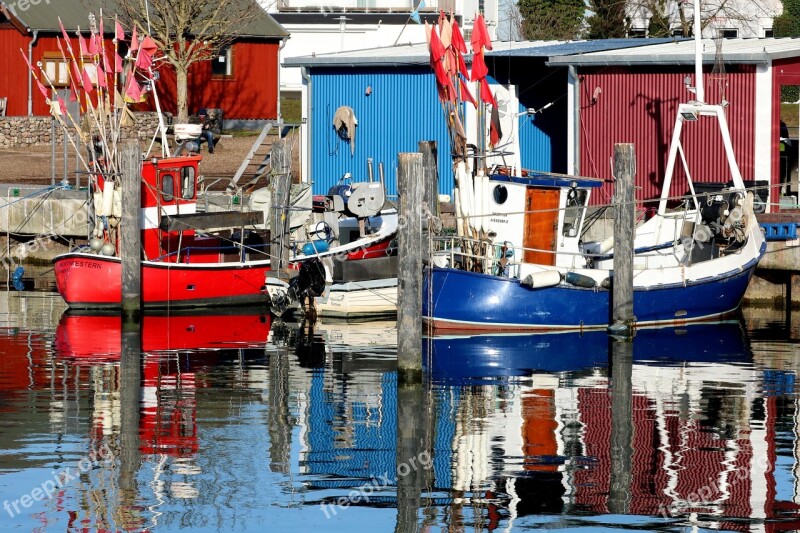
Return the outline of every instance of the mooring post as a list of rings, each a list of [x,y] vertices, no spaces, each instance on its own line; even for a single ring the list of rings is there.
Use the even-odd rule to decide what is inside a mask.
[[[121,167],[122,175],[118,177],[121,181],[122,219],[119,225],[120,249],[122,277],[122,314],[123,324],[130,322],[139,323],[141,311],[141,243],[140,220],[141,192],[141,154],[139,145],[137,141],[131,141],[124,144],[121,156]]]
[[[398,235],[398,290],[397,341],[398,379],[399,383],[407,383],[420,382],[422,375],[422,327],[421,323],[422,305],[422,220],[424,191],[423,174],[423,155],[419,153],[399,153],[398,159],[399,228]]]
[[[438,169],[437,162],[438,150],[436,141],[419,141],[418,146],[419,152],[422,153],[423,179],[424,193],[423,204],[426,205],[431,216],[439,217],[438,186]],[[430,222],[427,218],[423,218],[423,252],[422,256],[424,261],[429,261],[431,253],[430,246]]]
[[[614,144],[614,166],[615,186],[613,203],[615,208],[614,231],[613,279],[612,300],[612,325],[608,328],[616,334],[629,335],[635,321],[633,305],[633,247],[635,216],[634,193],[635,152],[633,144],[627,143]]]
[[[270,159],[273,167],[278,172],[272,179],[273,186],[272,207],[272,217],[270,223],[271,240],[270,245],[270,255],[279,278],[287,275],[285,270],[288,266],[289,258],[289,209],[291,181],[290,164],[290,157],[287,153],[290,147],[283,138],[273,142],[270,152]]]

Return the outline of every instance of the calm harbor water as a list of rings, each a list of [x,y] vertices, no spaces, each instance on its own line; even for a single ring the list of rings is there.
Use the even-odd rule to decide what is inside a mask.
[[[425,387],[397,387],[395,370],[395,323],[297,325],[277,323],[258,310],[239,310],[235,314],[146,316],[139,350],[137,335],[123,332],[116,317],[70,314],[56,293],[0,292],[0,530],[227,531],[500,531],[541,529],[679,531],[786,531],[800,528],[800,438],[797,373],[800,368],[800,332],[779,313],[745,309],[743,318],[721,324],[640,331],[630,350],[610,342],[605,333],[441,337],[426,340],[424,355],[432,380]]]

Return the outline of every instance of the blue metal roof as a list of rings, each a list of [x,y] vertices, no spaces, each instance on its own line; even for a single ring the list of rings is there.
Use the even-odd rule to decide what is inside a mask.
[[[530,47],[525,47],[523,43],[518,43],[514,48],[486,52],[486,57],[533,57],[546,58],[556,56],[565,56],[627,48],[635,48],[685,40],[685,38],[621,38],[617,39],[606,39],[549,43],[545,41],[532,43]]]

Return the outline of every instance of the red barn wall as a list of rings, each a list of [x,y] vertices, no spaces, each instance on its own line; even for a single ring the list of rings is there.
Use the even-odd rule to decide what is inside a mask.
[[[663,183],[668,152],[678,105],[690,99],[691,95],[684,86],[685,76],[693,76],[692,66],[669,68],[665,67],[649,69],[621,67],[597,69],[580,69],[580,174],[610,179],[614,143],[631,143],[635,144],[637,199],[658,198]],[[744,180],[770,179],[770,176],[754,176],[755,94],[755,67],[748,65],[737,65],[729,70],[724,97],[730,103],[727,116],[735,154]],[[684,126],[683,143],[693,180],[697,182],[727,182],[730,176],[715,119],[705,117]],[[676,196],[685,194],[688,189],[683,170],[678,164],[669,194]],[[711,103],[720,103],[720,82],[705,74],[706,99]],[[613,184],[608,183],[593,199],[594,204],[609,203],[613,192]],[[592,98],[598,87],[601,91],[594,104]]]
[[[211,78],[211,63],[207,61],[196,63],[190,67],[188,78],[188,110],[191,115],[202,107],[223,109],[225,119],[268,119],[277,117],[278,83],[278,42],[243,40],[234,43],[232,54],[233,77],[222,79]],[[175,71],[166,65],[160,69],[161,79],[157,84],[162,110],[177,113],[175,87]],[[153,102],[148,101],[147,106],[149,110],[154,110]]]

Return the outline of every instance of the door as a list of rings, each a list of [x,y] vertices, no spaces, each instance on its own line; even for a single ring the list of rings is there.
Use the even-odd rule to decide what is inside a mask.
[[[526,203],[523,242],[525,262],[546,265],[555,265],[555,254],[546,251],[555,251],[557,234],[558,215],[560,189],[547,189],[527,188],[526,193]]]

